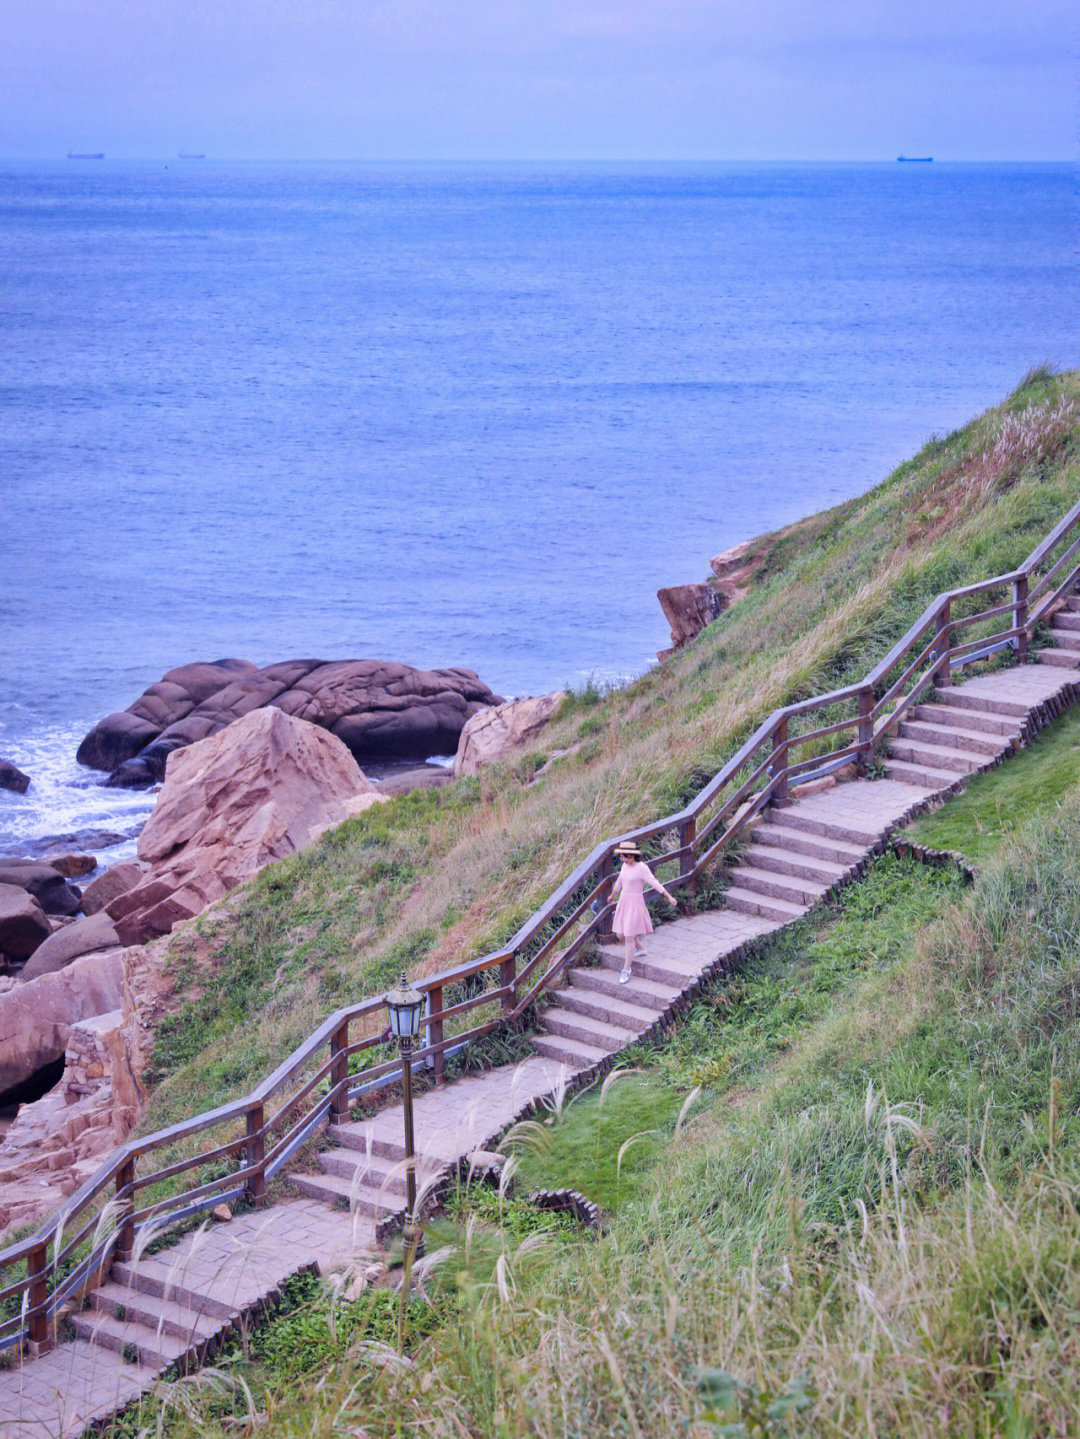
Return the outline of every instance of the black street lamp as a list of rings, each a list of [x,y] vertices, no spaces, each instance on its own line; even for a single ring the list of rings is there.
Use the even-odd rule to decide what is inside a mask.
[[[392,1032],[397,1041],[402,1058],[406,1162],[407,1205],[403,1233],[403,1240],[407,1262],[423,1255],[423,1235],[416,1220],[416,1188],[412,1091],[412,1072],[411,1053],[420,1031],[421,1018],[426,1003],[424,994],[412,987],[403,971],[399,986],[385,996]]]

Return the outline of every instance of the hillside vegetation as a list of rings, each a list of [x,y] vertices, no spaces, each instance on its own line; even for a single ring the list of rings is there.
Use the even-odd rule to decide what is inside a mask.
[[[626,687],[607,692],[591,684],[570,696],[537,750],[440,790],[416,791],[346,823],[309,851],[274,866],[171,943],[166,962],[178,985],[171,1014],[160,1028],[153,1064],[150,1128],[188,1115],[195,1095],[206,1108],[246,1091],[339,1004],[377,992],[403,968],[423,974],[487,950],[505,940],[597,841],[683,804],[773,707],[862,676],[940,590],[1014,567],[1080,494],[1080,375],[1034,372],[1004,403],[950,436],[934,439],[869,493],[755,542],[766,559],[753,590],[686,649]]]
[[[917,824],[919,837],[962,850],[980,865],[973,887],[958,870],[886,854],[835,900],[771,939],[740,972],[718,980],[666,1042],[621,1056],[624,1072],[510,1136],[519,1186],[572,1184],[602,1203],[608,1227],[598,1240],[546,1221],[509,1193],[459,1191],[428,1241],[451,1251],[405,1308],[382,1290],[350,1301],[314,1281],[298,1287],[279,1317],[225,1358],[212,1385],[179,1383],[113,1425],[112,1435],[225,1436],[548,1436],[1071,1435],[1080,1401],[1080,806],[1075,715],[1067,714],[1031,746]],[[862,675],[938,590],[1014,566],[1080,493],[1078,376],[1038,373],[996,410],[922,451],[870,494],[758,542],[768,553],[759,586],[685,651],[622,691],[573,695],[537,753],[441,791],[409,796],[349,822],[312,851],[275,867],[174,946],[183,1003],[159,1038],[152,1123],[241,1091],[334,1004],[378,988],[400,964],[430,969],[500,941],[598,838],[679,804],[774,705]],[[210,966],[229,973],[228,992],[205,983]]]

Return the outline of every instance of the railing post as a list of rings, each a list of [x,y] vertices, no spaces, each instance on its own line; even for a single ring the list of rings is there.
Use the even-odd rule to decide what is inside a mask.
[[[500,987],[512,989],[512,994],[503,997],[502,1003],[504,1011],[509,1012],[516,1006],[516,963],[517,957],[515,952],[501,962],[499,967],[500,979]]]
[[[935,669],[936,683],[941,686],[952,685],[949,652],[952,643],[951,620],[951,600],[946,598],[939,613],[937,634],[938,638],[937,654],[938,658]]]
[[[47,1241],[35,1246],[28,1255],[27,1264],[29,1285],[28,1294],[28,1306],[31,1312],[28,1327],[28,1337],[31,1353],[36,1356],[44,1353],[52,1347],[52,1339],[49,1321],[45,1308],[48,1302],[48,1258]]]
[[[605,885],[600,897],[606,906],[610,898],[610,883],[614,876],[614,856],[609,850],[600,861],[600,882]],[[604,927],[597,932],[597,938],[601,943],[610,941],[614,938],[611,926],[610,914],[603,922]]]
[[[786,714],[778,721],[773,733],[773,756],[770,774],[776,782],[773,789],[772,802],[777,805],[782,805],[788,802],[789,792],[787,776],[780,773],[787,767],[788,737],[788,720]]]
[[[428,1012],[430,1016],[436,1016],[427,1020],[427,1043],[429,1047],[442,1044],[444,1037],[444,1024],[441,1014],[443,1006],[443,986],[435,986],[428,991]],[[444,1080],[445,1059],[442,1051],[438,1049],[432,1057],[432,1065],[436,1084],[442,1084]]]
[[[858,766],[861,773],[865,774],[869,771],[873,757],[873,722],[872,718],[873,702],[873,689],[868,686],[860,689],[858,696],[858,743],[859,747]]]
[[[1027,658],[1028,640],[1027,627],[1029,615],[1028,598],[1029,581],[1027,575],[1023,575],[1014,581],[1014,603],[1013,628],[1019,632],[1016,638],[1016,649],[1019,662],[1024,664]]]
[[[683,822],[680,827],[680,845],[684,852],[680,858],[680,879],[684,881],[683,887],[684,892],[692,896],[696,891],[696,860],[693,850],[696,839],[696,819],[692,818]]]
[[[134,1193],[129,1190],[135,1179],[135,1161],[133,1157],[125,1161],[117,1172],[116,1181],[116,1199],[118,1215],[114,1256],[117,1260],[124,1262],[130,1259],[134,1251],[135,1237],[133,1217],[134,1209]]]
[[[263,1104],[255,1104],[247,1111],[246,1120],[245,1168],[255,1168],[256,1172],[247,1179],[247,1190],[250,1201],[257,1206],[264,1204],[266,1199],[265,1158],[265,1139],[262,1131],[264,1120]]]
[[[348,1078],[348,1065],[349,1021],[346,1017],[332,1035],[330,1043],[331,1063],[329,1078],[332,1093],[329,1116],[329,1123],[335,1125],[347,1122],[349,1113]]]

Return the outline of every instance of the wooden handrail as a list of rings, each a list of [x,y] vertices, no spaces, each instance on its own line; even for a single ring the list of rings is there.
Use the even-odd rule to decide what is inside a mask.
[[[952,666],[1013,644],[1023,659],[1034,628],[1080,577],[1077,565],[1043,597],[1040,593],[1080,550],[1080,534],[1037,580],[1034,574],[1080,520],[1078,500],[1017,569],[939,594],[863,680],[773,710],[684,808],[598,843],[501,948],[415,981],[432,1003],[423,1020],[430,1042],[411,1056],[413,1065],[432,1061],[441,1080],[445,1055],[502,1023],[520,1019],[611,916],[610,888],[616,846],[625,840],[646,841],[677,827],[680,842],[653,862],[679,864],[679,874],[667,883],[693,887],[698,875],[721,855],[768,803],[783,802],[789,784],[854,757],[865,768],[876,745],[930,684],[944,680]],[[97,1221],[92,1206],[112,1186],[121,1218],[80,1263],[85,1277],[100,1271],[110,1252],[127,1253],[137,1223],[174,1211],[187,1213],[242,1184],[261,1203],[267,1177],[318,1124],[344,1118],[357,1089],[395,1080],[400,1060],[381,1059],[358,1075],[348,1075],[348,1058],[384,1043],[382,1032],[349,1042],[349,1024],[382,1010],[382,998],[370,997],[334,1012],[246,1096],[120,1146],[35,1233],[0,1251],[0,1273],[25,1262],[26,1274],[0,1287],[0,1303],[23,1296],[21,1315],[0,1320],[0,1347],[27,1338],[47,1344],[49,1324],[70,1281],[58,1278],[58,1266],[93,1235]],[[241,1156],[238,1169],[134,1210],[134,1194],[234,1154]],[[234,1127],[214,1149],[167,1162],[152,1173],[136,1175],[137,1161],[216,1126]],[[954,603],[1012,584],[1013,599],[970,615],[953,615]],[[800,734],[790,721],[848,702],[858,702],[854,714]],[[503,1014],[455,1034],[445,1034],[445,1021],[488,1005],[502,1005]],[[497,969],[500,983],[464,999],[446,995],[453,985]],[[853,729],[858,736],[823,755],[794,756],[798,749]],[[1007,617],[1005,629],[956,645],[952,632]],[[518,970],[518,959],[554,920],[554,929]],[[918,652],[882,691],[882,684],[924,639]],[[697,821],[738,781],[704,825]]]

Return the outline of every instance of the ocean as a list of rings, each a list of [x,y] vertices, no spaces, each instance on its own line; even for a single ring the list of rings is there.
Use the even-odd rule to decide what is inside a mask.
[[[178,663],[236,655],[264,664],[295,656],[396,658],[419,666],[466,665],[506,696],[640,674],[668,640],[655,589],[704,577],[711,554],[869,488],[932,434],[946,432],[1001,398],[1034,363],[1080,364],[1078,214],[1075,170],[1070,165],[636,165],[396,166],[103,160],[0,164],[0,426],[4,527],[0,595],[0,752],[32,775],[25,797],[0,792],[0,854],[97,827],[132,834],[153,797],[108,790],[73,761],[82,734]]]

